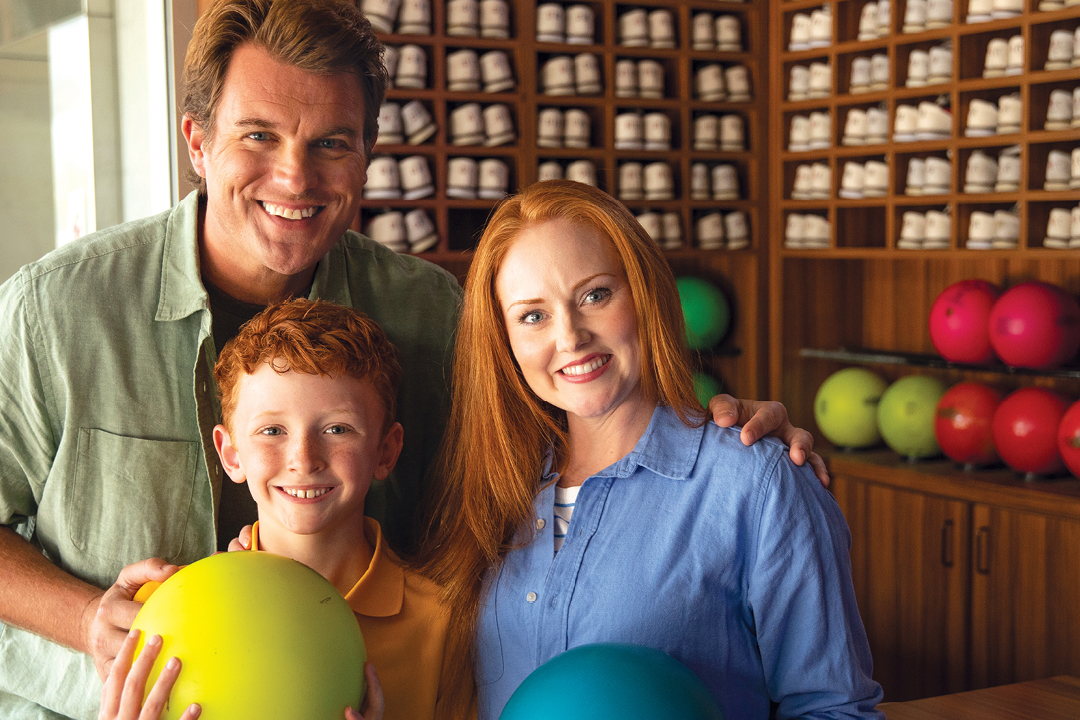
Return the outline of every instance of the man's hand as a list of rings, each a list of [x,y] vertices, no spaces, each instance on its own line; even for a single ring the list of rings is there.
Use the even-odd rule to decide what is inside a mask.
[[[775,401],[757,401],[736,399],[729,395],[721,394],[710,399],[708,409],[715,423],[722,427],[742,425],[740,439],[747,447],[766,435],[770,435],[779,439],[789,447],[789,456],[796,465],[801,465],[808,460],[815,474],[823,486],[828,488],[830,480],[823,459],[813,451],[813,436],[807,431],[793,426],[789,421],[786,409],[783,404]]]
[[[130,628],[142,604],[134,601],[135,594],[141,586],[150,581],[163,582],[180,568],[157,558],[151,558],[125,567],[114,584],[86,608],[84,624],[86,628],[86,645],[100,677],[104,682],[108,677],[114,660],[120,651]]]

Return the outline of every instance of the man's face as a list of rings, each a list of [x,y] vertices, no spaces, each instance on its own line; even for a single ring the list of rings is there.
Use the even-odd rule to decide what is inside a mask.
[[[226,287],[241,288],[247,295],[258,295],[260,283],[307,273],[340,238],[357,213],[368,162],[363,144],[363,98],[360,80],[350,73],[323,75],[309,73],[276,60],[264,50],[250,43],[237,46],[228,68],[216,114],[213,137],[206,137],[202,128],[185,116],[184,127],[194,168],[206,181],[208,195],[202,240],[216,272],[225,276]]]

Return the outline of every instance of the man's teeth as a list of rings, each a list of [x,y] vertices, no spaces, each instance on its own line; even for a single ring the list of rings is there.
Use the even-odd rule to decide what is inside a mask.
[[[563,374],[576,376],[586,374],[602,367],[608,360],[611,356],[603,356],[586,363],[580,365],[567,367],[562,370]]]
[[[311,489],[306,490],[290,488],[282,488],[286,493],[295,498],[302,499],[310,499],[318,497],[330,491],[330,488]]]
[[[308,207],[300,209],[290,208],[264,202],[262,204],[265,210],[270,214],[292,220],[297,220],[313,216],[318,208],[316,207]]]

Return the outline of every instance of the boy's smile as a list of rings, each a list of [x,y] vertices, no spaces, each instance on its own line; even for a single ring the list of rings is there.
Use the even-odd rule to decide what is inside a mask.
[[[259,507],[260,524],[268,534],[278,529],[297,535],[351,535],[361,528],[364,500],[372,479],[384,480],[394,465],[401,445],[401,427],[395,423],[386,434],[383,430],[385,411],[371,383],[347,376],[333,377],[293,372],[278,373],[265,362],[253,374],[240,376],[231,433],[222,426],[215,427],[215,441],[225,469],[234,482],[246,482]]]

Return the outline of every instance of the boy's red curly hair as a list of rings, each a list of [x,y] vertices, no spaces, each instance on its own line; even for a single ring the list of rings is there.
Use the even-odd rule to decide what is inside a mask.
[[[231,421],[236,405],[240,377],[244,374],[252,374],[260,364],[267,363],[278,373],[290,371],[329,376],[348,376],[371,383],[385,410],[384,430],[389,428],[395,418],[397,389],[401,374],[396,350],[377,323],[362,313],[333,303],[296,298],[268,307],[243,326],[238,335],[227,343],[221,351],[214,370],[221,397],[223,424],[231,430]]]

